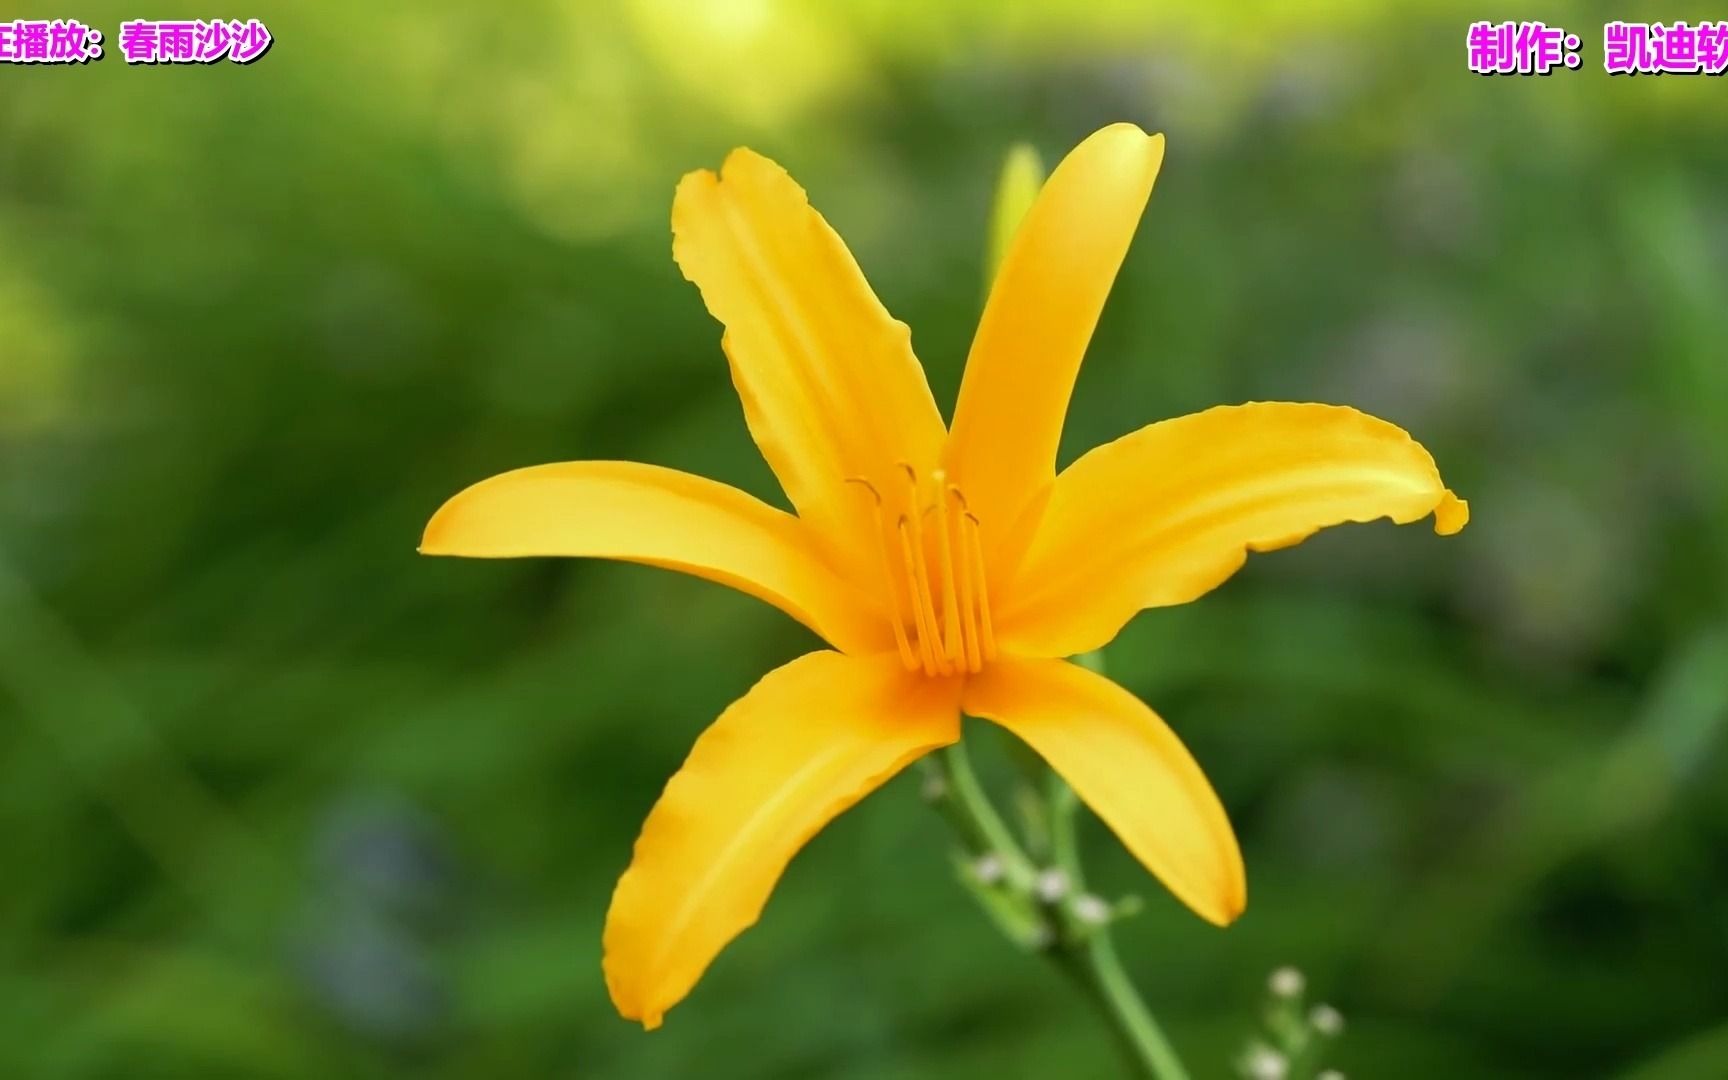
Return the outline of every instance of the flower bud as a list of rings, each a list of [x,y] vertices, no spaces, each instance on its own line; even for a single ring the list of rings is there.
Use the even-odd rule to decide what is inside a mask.
[[[1250,1051],[1245,1061],[1245,1069],[1250,1080],[1285,1080],[1289,1071],[1289,1061],[1285,1056],[1277,1051],[1265,1046],[1258,1046]]]
[[[1059,868],[1052,867],[1043,871],[1038,875],[1034,886],[1037,897],[1045,903],[1057,903],[1069,893],[1070,881],[1066,872]]]
[[[1310,1026],[1321,1035],[1332,1037],[1341,1033],[1344,1027],[1344,1019],[1338,1009],[1326,1004],[1317,1004],[1310,1012],[1308,1018]]]
[[[1302,994],[1305,988],[1305,979],[1300,970],[1290,966],[1283,966],[1273,971],[1268,980],[1268,986],[1272,994],[1280,998],[1295,998]]]
[[[1001,881],[1006,871],[1001,857],[993,852],[978,857],[973,863],[971,868],[974,878],[980,883],[986,885],[993,885]]]
[[[1113,913],[1109,904],[1094,894],[1084,893],[1075,897],[1072,903],[1072,912],[1078,921],[1088,926],[1102,926],[1109,922]]]

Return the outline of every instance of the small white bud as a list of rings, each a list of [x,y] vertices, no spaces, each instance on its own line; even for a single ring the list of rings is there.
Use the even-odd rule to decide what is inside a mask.
[[[1318,1033],[1329,1037],[1339,1035],[1344,1029],[1344,1018],[1336,1008],[1326,1004],[1317,1004],[1309,1013],[1309,1023]]]
[[[924,775],[921,785],[921,794],[924,800],[932,803],[940,801],[947,795],[947,783],[941,774],[934,772],[930,772]]]
[[[1345,1076],[1341,1071],[1327,1069],[1316,1075],[1315,1080],[1346,1080]]]
[[[986,853],[975,860],[972,866],[972,871],[976,880],[985,885],[993,885],[1001,881],[1004,875],[1005,869],[1002,859],[996,853]]]
[[[1256,1046],[1249,1054],[1246,1060],[1246,1071],[1253,1080],[1284,1080],[1288,1073],[1289,1062],[1281,1053],[1264,1046]]]
[[[1039,874],[1035,883],[1035,893],[1040,900],[1046,903],[1056,903],[1069,893],[1070,883],[1067,873],[1059,868],[1049,868]]]
[[[1110,921],[1112,914],[1111,906],[1098,896],[1088,893],[1084,893],[1075,897],[1072,903],[1073,914],[1081,923],[1091,926],[1102,926]]]
[[[1300,970],[1290,966],[1283,966],[1273,971],[1268,980],[1268,987],[1273,995],[1283,998],[1295,998],[1303,993],[1305,986],[1305,979]]]

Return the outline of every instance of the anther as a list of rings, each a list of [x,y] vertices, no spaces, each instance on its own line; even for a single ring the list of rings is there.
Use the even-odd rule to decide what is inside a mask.
[[[869,492],[878,508],[882,505],[882,496],[873,483],[863,476],[853,476],[845,478],[844,482],[863,486]]]

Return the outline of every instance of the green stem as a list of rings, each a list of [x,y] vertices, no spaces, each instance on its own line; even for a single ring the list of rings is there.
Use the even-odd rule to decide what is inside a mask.
[[[963,841],[973,854],[995,854],[1002,862],[1007,879],[1018,885],[1029,888],[1034,878],[1032,865],[1004,819],[998,813],[978,778],[963,743],[957,742],[936,752],[937,766],[948,793],[938,804],[961,833]]]
[[[999,888],[969,883],[996,923],[1023,945],[1029,938],[1013,929],[1029,924],[1042,930],[1031,938],[1078,987],[1108,1021],[1135,1075],[1155,1080],[1188,1080],[1188,1074],[1163,1031],[1141,999],[1121,963],[1107,925],[1088,925],[1075,918],[1059,901],[1043,905],[1035,898],[1036,868],[982,786],[962,744],[957,743],[934,754],[933,769],[942,782],[935,802],[973,859],[991,855],[1000,861],[1004,880]],[[1056,774],[1047,772],[1042,793],[1053,864],[1067,876],[1069,896],[1078,895],[1085,885],[1074,828],[1079,803],[1073,791]]]
[[[1108,924],[1089,928],[1082,938],[1066,945],[1058,962],[1079,980],[1097,1006],[1104,1012],[1126,1053],[1144,1075],[1160,1080],[1189,1080],[1187,1072],[1170,1041],[1138,993],[1121,962]],[[1057,866],[1068,876],[1071,890],[1077,893],[1084,891],[1084,879],[1078,852],[1076,818],[1079,803],[1074,791],[1052,771],[1046,782],[1053,850]]]

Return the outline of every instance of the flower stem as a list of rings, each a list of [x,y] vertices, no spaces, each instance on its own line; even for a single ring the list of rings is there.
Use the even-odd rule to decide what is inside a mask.
[[[1039,819],[1049,835],[1041,837],[1065,886],[1057,896],[1039,895],[1039,875],[1031,859],[983,787],[961,742],[933,754],[931,799],[955,831],[972,868],[991,860],[992,874],[962,873],[962,878],[997,925],[1017,944],[1042,952],[1075,983],[1109,1023],[1134,1075],[1152,1080],[1188,1080],[1188,1074],[1163,1031],[1138,994],[1121,963],[1107,924],[1080,918],[1070,900],[1083,894],[1083,877],[1075,830],[1079,802],[1071,788],[1051,771],[1044,771]]]
[[[1108,923],[1091,928],[1083,939],[1064,946],[1060,962],[1067,966],[1106,1016],[1129,1057],[1143,1074],[1156,1080],[1188,1080],[1188,1074],[1168,1038],[1140,996],[1121,963]],[[1052,848],[1058,867],[1064,871],[1074,892],[1083,892],[1084,884],[1075,829],[1078,800],[1071,787],[1052,771],[1046,781],[1052,836]]]
[[[947,789],[947,797],[939,801],[951,823],[956,826],[969,850],[975,855],[994,854],[1001,860],[1008,879],[1029,887],[1033,879],[1032,865],[1010,828],[990,800],[975,772],[963,743],[957,742],[936,752],[939,773]]]

